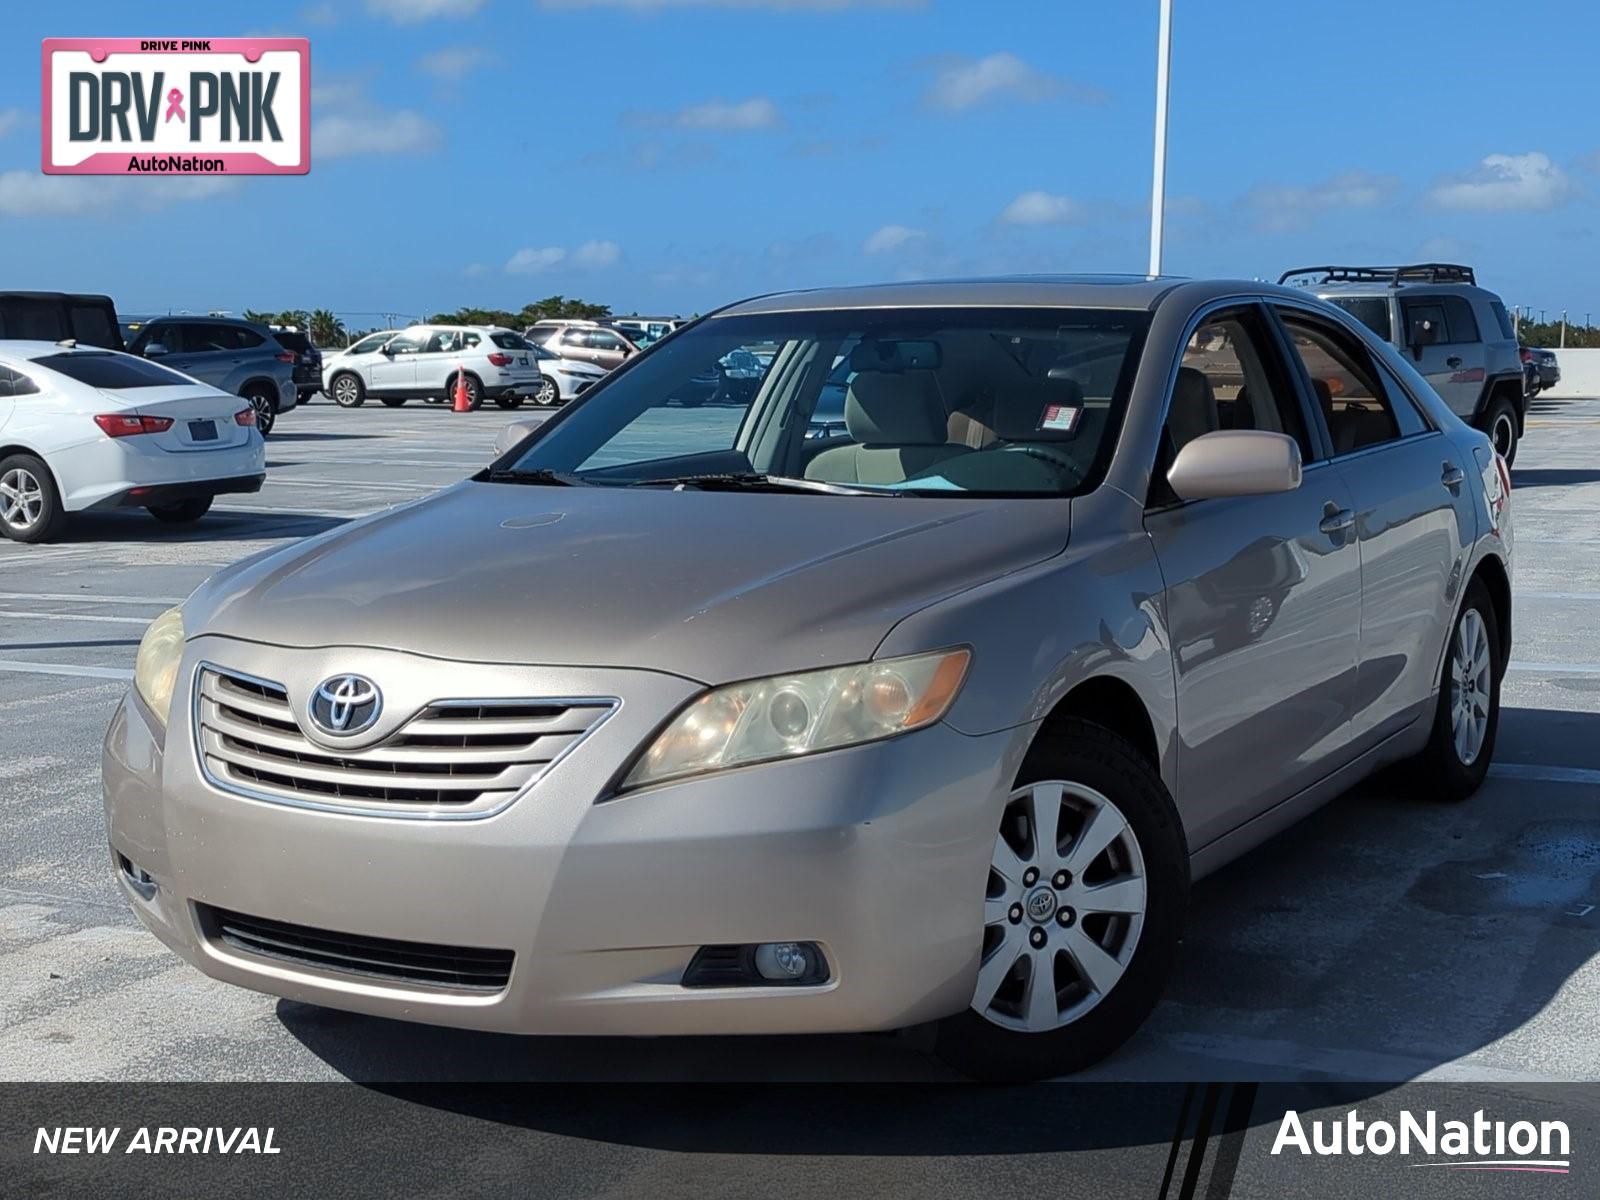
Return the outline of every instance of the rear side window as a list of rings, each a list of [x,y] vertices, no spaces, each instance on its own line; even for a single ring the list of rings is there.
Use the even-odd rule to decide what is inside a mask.
[[[513,350],[525,350],[530,348],[528,343],[519,335],[509,332],[494,332],[490,336],[495,345],[503,349]]]
[[[1380,384],[1370,356],[1359,343],[1329,325],[1280,309],[1292,346],[1309,379],[1316,404],[1323,416],[1336,456],[1397,439],[1402,435],[1385,389]]]
[[[1389,301],[1381,297],[1330,297],[1330,302],[1343,310],[1385,341],[1390,341],[1392,337]]]
[[[39,367],[48,369],[91,387],[116,390],[188,384],[194,382],[187,377],[150,361],[109,353],[68,353],[48,356],[33,360]]]
[[[1463,344],[1476,343],[1481,340],[1476,320],[1469,302],[1465,297],[1450,295],[1441,298],[1445,315],[1447,339],[1450,344]]]
[[[1490,307],[1496,319],[1503,338],[1507,340],[1516,340],[1515,328],[1505,307],[1500,300],[1496,299],[1490,302]]]
[[[39,389],[36,383],[29,377],[9,368],[0,367],[0,397],[22,396],[37,393]]]
[[[287,331],[274,332],[274,339],[285,349],[299,353],[303,353],[313,349],[309,340],[303,333]]]

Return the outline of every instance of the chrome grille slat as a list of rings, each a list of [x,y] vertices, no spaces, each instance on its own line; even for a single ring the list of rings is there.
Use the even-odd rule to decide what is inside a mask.
[[[611,698],[442,700],[426,706],[375,745],[346,749],[312,741],[300,727],[284,686],[202,663],[195,682],[193,712],[195,746],[203,773],[216,787],[259,799],[346,812],[435,818],[484,816],[499,810],[536,781],[617,706]]]

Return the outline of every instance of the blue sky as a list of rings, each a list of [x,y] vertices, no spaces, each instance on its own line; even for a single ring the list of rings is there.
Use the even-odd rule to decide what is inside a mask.
[[[513,308],[554,291],[609,303],[619,311],[698,311],[752,292],[837,282],[1014,271],[1142,271],[1146,262],[1156,0],[349,0],[243,7],[169,0],[155,7],[80,0],[8,10],[0,85],[0,257],[7,286],[108,290],[125,311],[329,307],[348,314],[434,311],[469,303]],[[1600,6],[1567,2],[1176,0],[1166,269],[1188,275],[1271,276],[1300,263],[1441,258],[1467,260],[1512,304],[1600,315],[1600,246],[1595,235],[1600,158],[1593,54],[1600,41]],[[46,36],[220,36],[304,33],[313,45],[313,171],[305,178],[134,180],[41,176],[38,171],[39,39]]]

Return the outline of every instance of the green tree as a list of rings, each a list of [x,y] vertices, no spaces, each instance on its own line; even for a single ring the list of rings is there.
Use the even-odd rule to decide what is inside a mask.
[[[319,347],[329,347],[345,342],[345,327],[331,310],[319,309],[309,314],[308,322],[303,326],[308,332],[313,344]]]
[[[272,324],[276,318],[274,314],[267,312],[247,309],[242,312],[242,320],[257,324]]]

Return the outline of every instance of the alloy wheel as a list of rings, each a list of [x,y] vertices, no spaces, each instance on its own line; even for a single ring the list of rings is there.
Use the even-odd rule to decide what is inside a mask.
[[[249,396],[249,401],[255,412],[257,428],[265,438],[270,432],[275,422],[276,414],[270,399],[264,392],[255,392]]]
[[[1482,751],[1487,734],[1492,696],[1492,661],[1487,630],[1483,617],[1476,608],[1468,608],[1463,614],[1453,642],[1450,672],[1450,709],[1453,739],[1456,756],[1463,766],[1472,766]]]
[[[333,394],[334,399],[340,406],[353,407],[358,399],[358,385],[356,380],[348,375],[343,375],[335,380]]]
[[[33,527],[40,519],[44,506],[43,488],[39,480],[27,469],[16,466],[0,477],[0,518],[10,528],[18,532],[23,532]]]
[[[546,377],[541,383],[535,397],[536,402],[542,406],[548,406],[556,404],[559,398],[559,392],[554,380]]]
[[[1509,413],[1502,413],[1494,420],[1491,431],[1491,440],[1495,451],[1503,457],[1509,457],[1515,441],[1515,420]]]
[[[1011,794],[994,848],[986,893],[982,958],[972,1008],[985,1019],[1004,1028],[1031,1033],[1046,1032],[1070,1024],[1098,1005],[1121,979],[1133,957],[1145,919],[1147,896],[1145,864],[1136,836],[1126,817],[1106,795],[1079,783],[1051,779],[1022,786]]]

